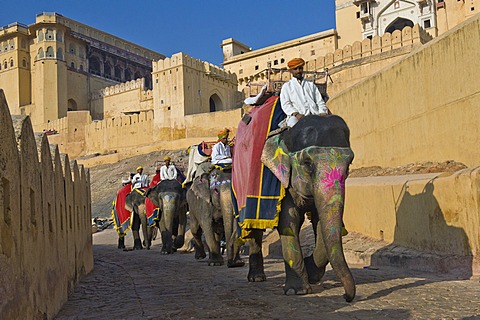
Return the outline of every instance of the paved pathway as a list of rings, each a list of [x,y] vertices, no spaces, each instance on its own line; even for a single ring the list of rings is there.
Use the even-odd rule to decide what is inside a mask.
[[[357,283],[357,296],[351,304],[342,299],[343,289],[332,270],[327,271],[323,283],[313,286],[313,294],[302,296],[284,296],[282,287],[284,279],[283,261],[279,259],[266,259],[266,272],[268,281],[260,283],[248,283],[246,279],[248,267],[229,269],[225,267],[208,267],[205,261],[195,261],[193,253],[183,254],[179,252],[169,256],[160,255],[160,246],[157,239],[151,250],[123,251],[116,248],[116,232],[108,229],[94,235],[94,271],[83,279],[55,319],[247,319],[428,319],[480,319],[480,286],[479,279],[464,280],[430,273],[408,272],[398,268],[387,267],[369,268],[362,265],[349,264]],[[127,245],[132,245],[132,239],[126,238]]]

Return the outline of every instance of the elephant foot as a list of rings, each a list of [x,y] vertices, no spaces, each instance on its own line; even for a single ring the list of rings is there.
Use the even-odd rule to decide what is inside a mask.
[[[304,258],[304,262],[305,266],[308,276],[308,280],[310,284],[312,284],[319,283],[325,272],[326,264],[327,266],[328,261],[322,266],[317,266],[314,261],[313,255],[307,256],[309,257]]]
[[[300,272],[293,269],[285,262],[286,268],[286,278],[285,283],[283,288],[285,295],[303,295],[312,293],[312,289],[308,281],[308,276],[305,274],[302,276]]]
[[[306,287],[293,287],[286,284],[285,283],[284,290],[284,294],[287,295],[304,295],[312,293],[312,290],[310,286],[309,285]]]
[[[202,250],[196,249],[195,252],[195,259],[199,260],[202,259],[206,258],[206,254],[204,250]]]
[[[133,249],[136,250],[142,250],[143,248],[142,244],[140,239],[134,239],[134,245]]]
[[[222,256],[220,255],[214,255],[214,256],[208,259],[208,266],[220,266],[224,265],[224,260]]]
[[[239,259],[237,260],[228,260],[227,263],[227,267],[229,268],[242,267],[246,264],[245,263],[243,260]]]
[[[118,249],[124,249],[126,248],[124,242],[124,238],[122,237],[118,239]]]
[[[261,282],[266,281],[266,276],[264,272],[263,257],[264,256],[260,253],[254,253],[256,254],[251,254],[249,257],[249,272],[247,278],[249,282]]]

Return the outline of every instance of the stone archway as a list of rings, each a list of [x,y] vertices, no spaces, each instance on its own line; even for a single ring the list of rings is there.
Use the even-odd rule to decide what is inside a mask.
[[[386,33],[392,33],[396,30],[398,30],[402,31],[404,27],[413,27],[414,25],[414,23],[410,20],[403,18],[397,18],[386,27],[385,32]]]
[[[68,102],[68,109],[66,110],[71,111],[77,111],[77,104],[75,100],[73,99],[69,99]]]
[[[210,112],[216,112],[214,111],[224,110],[222,101],[220,98],[217,94],[214,94],[210,97],[209,102]]]

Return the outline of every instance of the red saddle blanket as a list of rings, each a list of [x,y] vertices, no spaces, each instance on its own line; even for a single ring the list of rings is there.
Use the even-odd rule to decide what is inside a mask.
[[[268,135],[272,131],[278,128],[278,123],[286,117],[280,106],[280,100],[278,96],[273,96],[266,100],[263,105],[254,107],[250,112],[251,119],[248,124],[240,120],[236,136],[235,151],[233,156],[232,181],[233,194],[235,199],[234,205],[239,225],[244,229],[258,229],[273,228],[278,225],[278,213],[280,209],[280,202],[285,193],[278,180],[274,175],[260,160],[263,148]],[[241,232],[244,237],[246,232]]]

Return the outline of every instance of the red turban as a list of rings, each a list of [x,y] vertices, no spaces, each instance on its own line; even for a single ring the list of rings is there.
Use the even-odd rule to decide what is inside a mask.
[[[230,130],[227,128],[225,128],[225,129],[219,132],[218,134],[218,138],[220,141],[220,139],[228,137]]]
[[[291,60],[287,63],[287,65],[289,69],[293,69],[297,67],[300,67],[305,65],[305,61],[301,58],[295,58]]]

